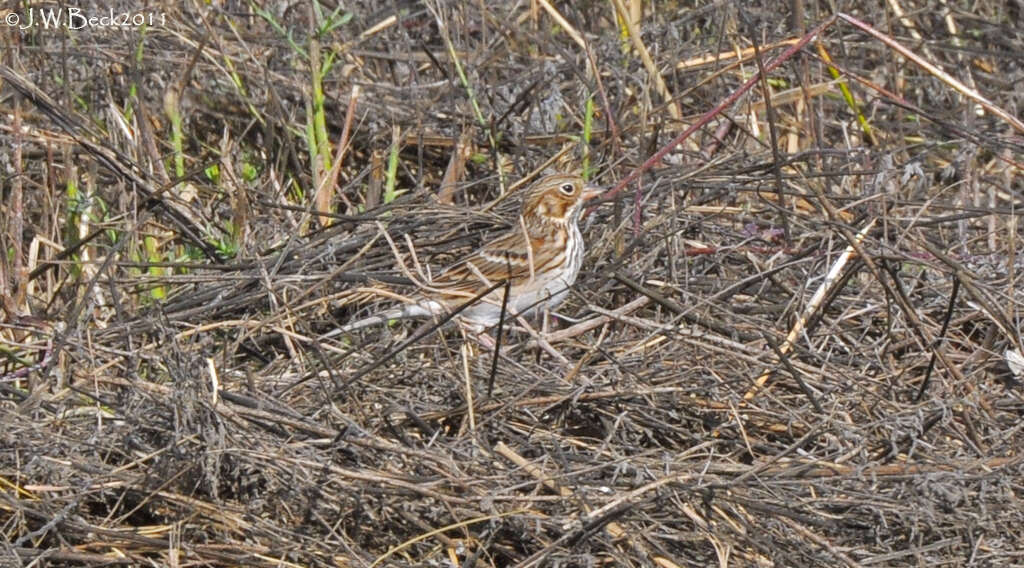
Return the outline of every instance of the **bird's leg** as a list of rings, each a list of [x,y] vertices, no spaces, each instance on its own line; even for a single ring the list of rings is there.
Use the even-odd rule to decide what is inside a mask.
[[[479,342],[481,346],[488,350],[493,351],[497,345],[495,340],[486,332],[481,332],[474,337]]]
[[[553,348],[544,337],[544,335],[533,329],[523,316],[517,316],[517,321],[530,336],[535,340],[537,345],[544,351],[565,365],[569,367],[569,362],[567,358]]]
[[[458,320],[459,328],[464,340],[472,339],[482,347],[487,350],[493,351],[496,345],[495,341],[485,330],[483,326],[476,324],[467,323],[462,320]]]

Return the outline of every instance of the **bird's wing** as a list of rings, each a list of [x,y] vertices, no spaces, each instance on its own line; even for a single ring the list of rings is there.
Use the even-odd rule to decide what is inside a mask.
[[[513,287],[525,285],[532,281],[541,280],[554,264],[564,261],[565,242],[556,232],[551,235],[528,234],[524,229],[514,229],[491,241],[461,261],[450,267],[433,280],[432,285],[444,294],[473,296],[494,284],[510,279]]]

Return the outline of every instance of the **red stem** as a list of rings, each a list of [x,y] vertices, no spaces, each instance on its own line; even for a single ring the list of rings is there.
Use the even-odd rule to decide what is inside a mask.
[[[615,196],[630,183],[655,164],[698,129],[704,126],[759,82],[760,76],[759,72],[753,75],[750,79],[723,101],[704,115],[615,185],[609,192],[601,197],[605,199]],[[764,74],[772,71],[809,43],[815,37],[836,21],[836,15],[832,15],[814,28],[770,63],[764,66]]]

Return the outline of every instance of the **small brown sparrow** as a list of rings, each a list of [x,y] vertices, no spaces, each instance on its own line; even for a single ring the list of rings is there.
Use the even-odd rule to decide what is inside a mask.
[[[448,268],[416,293],[413,303],[390,309],[380,314],[348,324],[337,331],[346,332],[395,319],[438,316],[447,314],[493,286],[506,280],[511,282],[507,307],[508,316],[527,315],[541,309],[551,310],[561,304],[568,295],[568,289],[576,280],[584,255],[583,239],[577,224],[586,201],[600,195],[601,189],[588,185],[578,175],[554,174],[541,178],[525,191],[519,222],[512,229]],[[460,322],[478,333],[499,322],[505,286],[499,286],[457,315]]]

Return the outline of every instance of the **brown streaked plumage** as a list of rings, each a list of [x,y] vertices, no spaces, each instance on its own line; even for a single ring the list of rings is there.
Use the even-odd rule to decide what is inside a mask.
[[[542,178],[526,190],[518,223],[510,230],[448,268],[430,282],[416,295],[414,303],[394,308],[378,315],[351,323],[341,328],[341,332],[351,331],[393,319],[442,315],[467,302],[491,286],[507,279],[511,281],[508,309],[513,314],[526,314],[540,308],[553,309],[565,299],[569,287],[575,282],[584,254],[583,240],[577,224],[585,202],[600,194],[600,189],[587,185],[579,175],[553,174]],[[461,322],[479,331],[495,324],[499,320],[504,286],[501,286],[461,312],[458,317]]]

